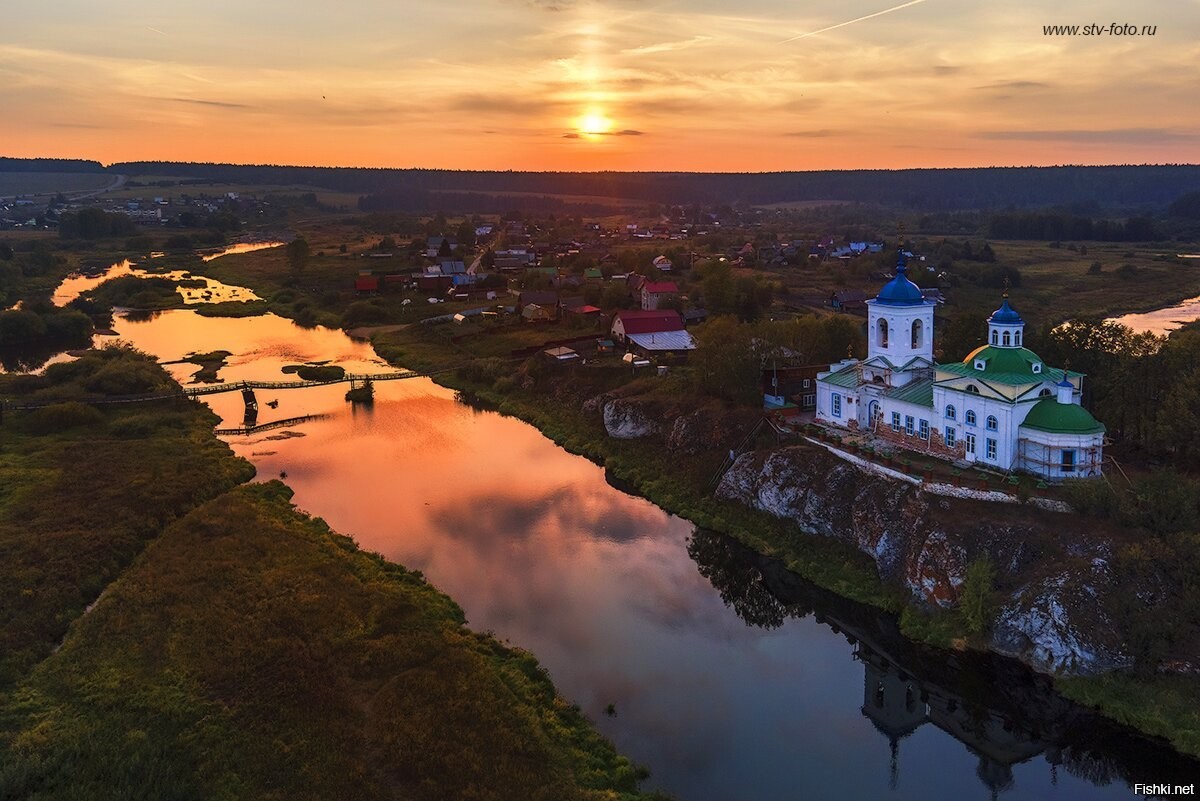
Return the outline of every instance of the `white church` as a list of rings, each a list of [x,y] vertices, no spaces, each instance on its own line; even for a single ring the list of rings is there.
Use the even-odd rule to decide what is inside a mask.
[[[934,305],[908,277],[904,255],[900,255],[895,276],[874,299],[868,301],[868,352],[866,360],[846,359],[817,374],[817,422],[865,433],[907,449],[1006,472],[1019,471],[1054,480],[1100,476],[1105,427],[1079,404],[1083,374],[1050,367],[1023,345],[1024,321],[1009,304],[1007,291],[1000,307],[988,319],[988,342],[957,362],[933,362]]]

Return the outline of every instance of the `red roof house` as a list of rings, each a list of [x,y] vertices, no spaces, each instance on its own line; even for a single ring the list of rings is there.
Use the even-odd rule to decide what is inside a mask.
[[[379,281],[378,277],[372,276],[358,276],[355,281],[355,288],[358,293],[377,292],[379,288]]]
[[[641,309],[646,310],[657,310],[662,301],[678,295],[678,286],[673,282],[657,282],[645,281],[641,287]]]
[[[613,319],[610,330],[613,338],[617,341],[624,342],[627,336],[634,334],[648,334],[684,330],[683,319],[677,310],[643,310],[641,311],[618,311]]]

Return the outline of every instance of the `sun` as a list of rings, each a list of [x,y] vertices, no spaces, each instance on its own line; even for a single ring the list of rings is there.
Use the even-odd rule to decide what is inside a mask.
[[[591,136],[597,136],[605,134],[612,130],[614,123],[599,109],[590,109],[577,120],[576,127],[580,133]]]

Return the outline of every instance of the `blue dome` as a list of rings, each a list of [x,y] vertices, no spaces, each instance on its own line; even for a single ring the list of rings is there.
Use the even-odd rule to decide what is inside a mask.
[[[1005,295],[1001,307],[994,311],[987,322],[994,324],[1025,324],[1020,315],[1011,307]]]
[[[925,300],[920,288],[907,278],[907,268],[904,256],[901,253],[896,268],[896,276],[882,288],[876,299],[879,304],[894,306],[910,306],[923,304]]]

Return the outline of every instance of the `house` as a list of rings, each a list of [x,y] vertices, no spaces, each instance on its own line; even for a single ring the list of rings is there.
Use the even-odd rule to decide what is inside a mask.
[[[550,361],[557,364],[564,364],[577,363],[581,360],[579,354],[575,351],[564,346],[550,348],[542,351],[544,357]]]
[[[866,308],[867,304],[868,296],[866,292],[859,290],[840,290],[835,292],[831,295],[830,302],[830,306],[836,311],[860,311]]]
[[[664,255],[660,255],[652,261],[652,266],[662,272],[667,273],[672,272],[673,268],[673,264],[671,260]]]
[[[846,359],[818,374],[816,420],[826,424],[866,433],[871,437],[909,450],[1005,472],[1022,471],[1050,480],[1102,476],[1104,426],[1080,405],[1083,374],[1045,364],[1039,356],[1023,346],[1024,322],[1004,293],[1001,305],[988,319],[988,343],[972,351],[960,362],[936,363],[933,358],[934,309],[937,304],[908,278],[905,256],[900,253],[895,276],[868,304],[868,354],[866,360]]]
[[[529,303],[521,309],[520,314],[523,319],[528,322],[549,322],[555,319],[554,307],[545,307],[535,303]]]
[[[795,403],[802,412],[816,410],[817,375],[828,370],[828,365],[806,365],[804,366],[770,367],[761,370],[760,387],[764,397],[773,399],[774,405],[782,405],[787,402]]]
[[[685,309],[682,313],[685,326],[702,323],[707,320],[708,314],[705,309],[694,308],[690,309]]]
[[[646,280],[645,276],[635,273],[631,273],[625,276],[626,288],[631,298],[636,298],[640,299],[642,286]]]
[[[370,294],[377,293],[379,289],[379,278],[372,275],[359,275],[355,281],[355,289],[358,294]]]
[[[682,317],[676,310],[644,310],[640,311],[620,311],[615,314],[610,327],[610,332],[613,340],[631,347],[635,346],[644,351],[681,351],[694,349],[695,345],[690,335],[684,329]]]
[[[678,286],[673,282],[658,282],[644,281],[641,286],[640,295],[641,309],[646,310],[657,310],[662,302],[668,299],[678,297]]]
[[[585,281],[603,281],[603,276],[602,271],[598,268],[589,268],[584,270],[583,277]]]
[[[518,293],[517,312],[522,313],[525,307],[532,304],[548,309],[556,316],[559,303],[559,296],[557,292],[550,290],[525,290]]]
[[[446,275],[462,275],[467,273],[466,265],[463,261],[453,260],[442,260],[439,265],[441,274]]]

